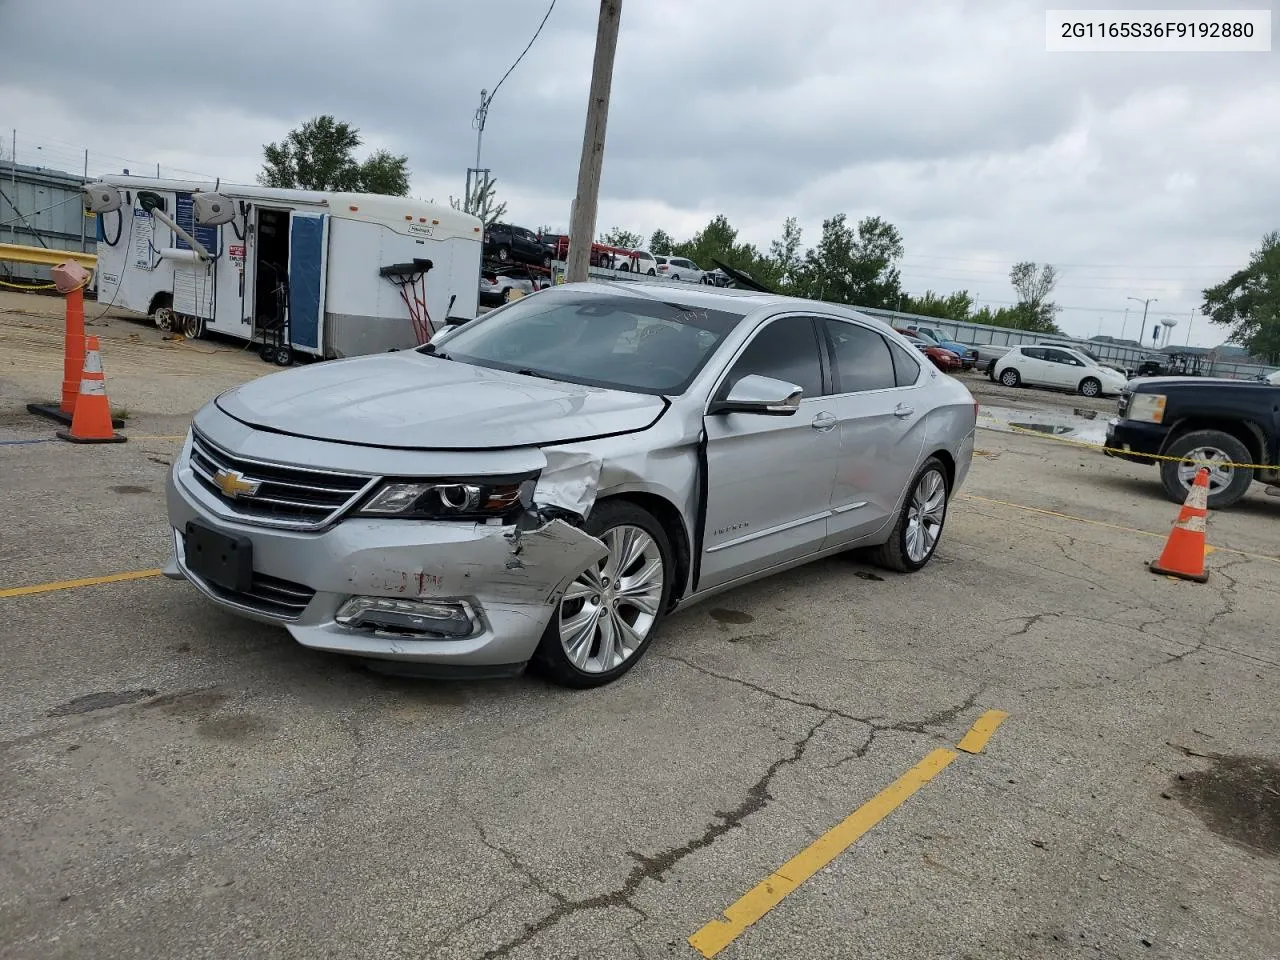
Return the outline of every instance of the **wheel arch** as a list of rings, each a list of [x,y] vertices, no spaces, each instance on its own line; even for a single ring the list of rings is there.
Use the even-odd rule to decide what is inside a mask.
[[[669,598],[669,605],[673,605],[684,596],[689,579],[692,557],[689,536],[679,510],[670,500],[656,493],[640,491],[623,491],[600,498],[596,503],[613,502],[628,502],[648,512],[661,524],[673,551],[676,569]]]
[[[173,297],[170,291],[161,290],[156,292],[152,297],[148,305],[146,313],[152,316],[160,307],[171,307],[173,302]]]
[[[1249,451],[1254,463],[1263,463],[1267,457],[1266,450],[1265,433],[1259,425],[1250,420],[1213,417],[1186,417],[1176,422],[1169,431],[1159,452],[1163,455],[1179,439],[1187,433],[1202,430],[1217,430],[1232,436],[1239,440]]]

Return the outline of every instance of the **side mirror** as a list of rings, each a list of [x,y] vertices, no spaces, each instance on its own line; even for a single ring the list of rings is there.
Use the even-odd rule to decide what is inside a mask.
[[[709,413],[747,413],[780,416],[794,415],[798,410],[803,396],[802,388],[794,384],[761,375],[747,375],[736,382],[725,399],[713,402]]]

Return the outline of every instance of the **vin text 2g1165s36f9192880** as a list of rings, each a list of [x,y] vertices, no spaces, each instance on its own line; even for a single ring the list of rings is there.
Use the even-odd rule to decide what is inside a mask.
[[[951,499],[971,466],[977,408],[965,386],[940,372],[883,322],[838,306],[738,290],[589,283],[547,289],[441,333],[419,349],[317,364],[261,378],[222,394],[198,412],[168,480],[168,511],[174,546],[166,575],[188,580],[215,603],[249,617],[283,625],[303,646],[352,655],[383,669],[434,676],[507,675],[534,663],[559,684],[584,687],[608,683],[636,664],[665,615],[683,604],[838,551],[866,547],[881,564],[903,572],[924,568],[936,550]]]

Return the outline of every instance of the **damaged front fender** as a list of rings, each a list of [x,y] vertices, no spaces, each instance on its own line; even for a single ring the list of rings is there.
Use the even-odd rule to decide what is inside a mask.
[[[525,529],[526,522],[513,526],[436,524],[419,526],[417,543],[355,551],[350,557],[345,591],[354,594],[426,599],[477,598],[483,604],[542,606],[557,603],[567,585],[585,569],[608,555],[605,543],[557,517]],[[430,529],[430,540],[421,539],[422,529]]]

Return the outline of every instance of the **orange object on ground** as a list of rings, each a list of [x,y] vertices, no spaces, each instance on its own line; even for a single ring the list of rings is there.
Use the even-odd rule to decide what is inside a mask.
[[[55,287],[65,298],[64,375],[60,399],[47,403],[28,403],[28,412],[68,425],[72,423],[85,355],[85,306],[84,289],[90,277],[87,271],[73,260],[52,267],[51,272]],[[114,421],[112,426],[123,427],[123,421]]]
[[[76,287],[65,295],[66,305],[66,331],[64,341],[64,373],[60,409],[65,414],[70,416],[74,414],[85,357],[84,308],[83,288]]]
[[[95,336],[88,336],[82,374],[72,422],[68,430],[60,430],[55,433],[59,438],[77,443],[98,443],[125,442],[127,438],[113,431],[110,407],[105,388],[105,377],[101,362],[99,339]]]
[[[1203,583],[1208,579],[1205,567],[1207,506],[1209,491],[1209,469],[1201,468],[1197,473],[1195,480],[1159,559],[1148,566],[1155,573]]]

